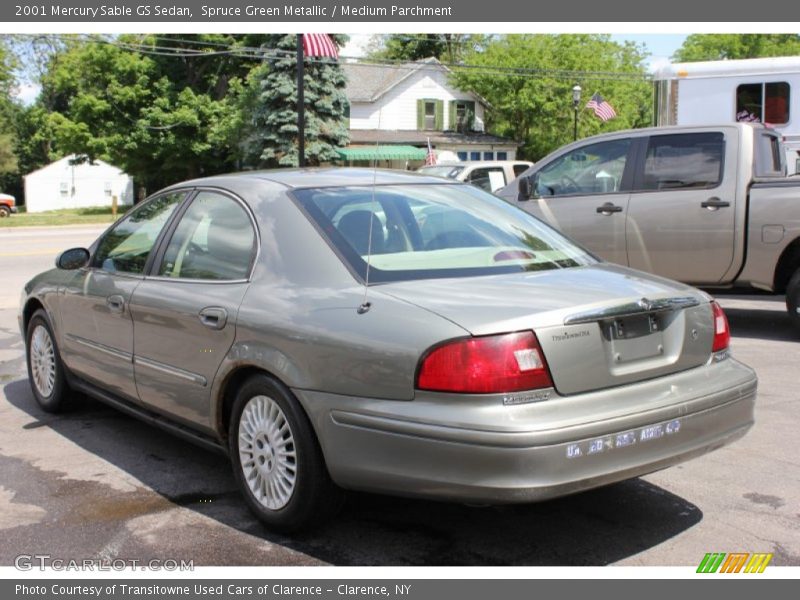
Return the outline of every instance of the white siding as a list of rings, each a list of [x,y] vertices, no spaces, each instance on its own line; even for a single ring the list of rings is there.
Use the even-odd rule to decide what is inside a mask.
[[[133,179],[119,169],[102,161],[97,161],[92,165],[85,163],[70,165],[71,157],[65,157],[30,174],[25,177],[25,204],[27,212],[39,212],[52,210],[101,206],[112,206],[112,196],[117,195],[119,205],[131,205],[133,201]]]
[[[446,130],[449,122],[449,100],[475,100],[475,117],[485,122],[484,107],[474,94],[459,91],[448,84],[446,72],[434,68],[430,66],[425,66],[389,91],[374,103],[352,102],[350,112],[350,129],[417,130],[417,99],[441,99],[444,103],[444,116],[443,125]]]
[[[789,123],[774,126],[774,128],[788,138],[790,142],[797,140],[800,135],[800,75],[789,72],[789,74],[750,75],[679,80],[677,120],[677,125],[690,125],[734,121],[736,117],[736,95],[737,87],[742,84],[755,83],[786,82],[790,85]]]

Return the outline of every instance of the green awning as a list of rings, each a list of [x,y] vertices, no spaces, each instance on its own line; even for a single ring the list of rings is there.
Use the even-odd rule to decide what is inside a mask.
[[[384,145],[382,146],[353,146],[346,148],[337,149],[340,158],[346,161],[387,160],[424,160],[427,153],[426,149],[407,145]]]

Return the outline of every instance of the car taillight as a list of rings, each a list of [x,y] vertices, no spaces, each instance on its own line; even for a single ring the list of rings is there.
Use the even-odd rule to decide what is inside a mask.
[[[534,333],[529,331],[498,335],[460,339],[434,347],[423,356],[417,376],[417,388],[423,390],[448,392],[486,394],[512,392],[553,386],[543,354]]]
[[[717,352],[728,348],[730,341],[730,331],[727,318],[723,310],[715,300],[711,302],[714,320],[714,335],[712,348],[712,352]]]

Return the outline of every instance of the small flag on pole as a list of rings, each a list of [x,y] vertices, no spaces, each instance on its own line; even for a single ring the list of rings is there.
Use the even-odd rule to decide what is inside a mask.
[[[603,98],[599,93],[595,93],[587,103],[586,108],[592,109],[597,117],[605,122],[618,116],[612,106],[606,101]]]
[[[436,156],[431,146],[430,139],[431,138],[427,138],[427,146],[428,148],[425,160],[425,166],[436,166],[437,162]]]
[[[338,59],[338,51],[336,45],[328,34],[303,34],[303,51],[305,56],[312,57],[329,57],[334,59]]]

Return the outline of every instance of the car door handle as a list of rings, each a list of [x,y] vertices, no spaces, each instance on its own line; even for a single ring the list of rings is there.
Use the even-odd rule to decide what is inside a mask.
[[[227,312],[224,308],[218,307],[208,307],[201,310],[198,315],[200,320],[203,325],[212,329],[219,330],[223,329],[225,327],[227,320]]]
[[[715,210],[724,207],[729,207],[731,203],[727,201],[723,201],[716,197],[713,197],[701,203],[701,207],[706,208],[710,210]]]
[[[607,216],[613,213],[618,213],[623,211],[623,207],[615,205],[610,202],[608,202],[596,208],[596,212]]]
[[[113,295],[106,298],[106,303],[110,310],[115,313],[120,313],[124,312],[125,304],[124,298],[120,295]]]

